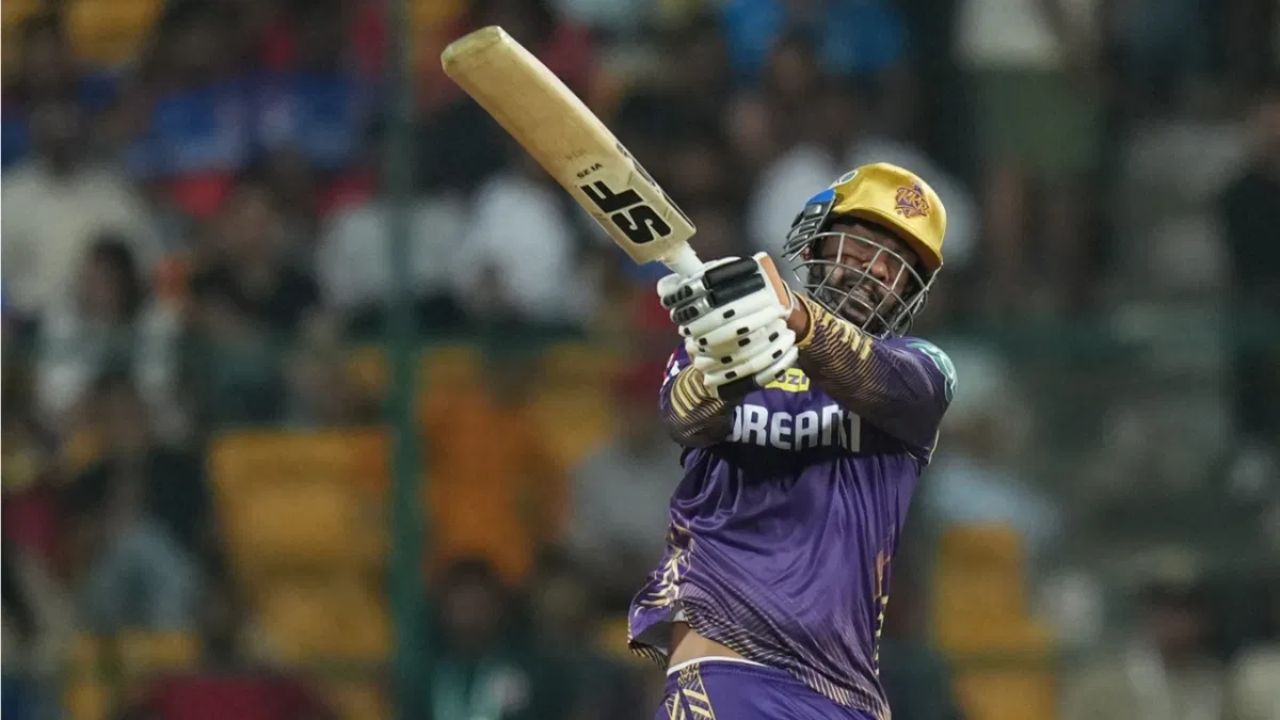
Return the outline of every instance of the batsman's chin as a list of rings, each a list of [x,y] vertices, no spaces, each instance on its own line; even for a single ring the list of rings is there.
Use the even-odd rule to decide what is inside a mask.
[[[862,330],[874,334],[879,334],[885,331],[885,324],[879,314],[875,313],[869,308],[857,302],[849,302],[839,311],[839,316]]]

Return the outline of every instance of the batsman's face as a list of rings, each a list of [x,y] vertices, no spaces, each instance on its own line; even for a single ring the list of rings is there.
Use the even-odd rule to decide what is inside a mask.
[[[829,236],[821,238],[815,249],[816,259],[831,263],[826,285],[833,292],[849,296],[840,306],[840,314],[859,324],[866,322],[876,310],[895,300],[907,297],[912,292],[913,270],[918,264],[918,257],[911,247],[891,232],[870,222],[854,220],[849,222],[839,221],[832,224]]]

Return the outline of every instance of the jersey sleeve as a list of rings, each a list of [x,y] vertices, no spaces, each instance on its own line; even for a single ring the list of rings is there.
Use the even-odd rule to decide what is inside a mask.
[[[813,381],[844,407],[919,450],[925,458],[931,453],[942,417],[953,396],[956,381],[954,367],[946,354],[932,343],[918,338],[876,339],[808,299],[801,299],[809,309],[811,321],[809,333],[798,342],[800,366]]]
[[[715,396],[704,386],[702,373],[692,366],[686,351],[682,344],[672,354],[668,362],[660,393],[660,411],[669,435],[683,447],[707,447],[723,441],[731,432],[733,406]]]

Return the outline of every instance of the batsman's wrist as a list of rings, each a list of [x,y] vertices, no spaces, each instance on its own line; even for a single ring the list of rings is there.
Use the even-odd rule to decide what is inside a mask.
[[[812,327],[812,319],[807,304],[803,298],[795,296],[792,310],[786,320],[787,327],[795,333],[797,346],[807,341]]]

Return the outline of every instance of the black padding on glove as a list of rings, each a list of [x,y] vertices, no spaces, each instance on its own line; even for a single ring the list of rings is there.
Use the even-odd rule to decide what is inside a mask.
[[[755,260],[750,258],[745,258],[732,261],[707,270],[703,276],[704,287],[711,290],[743,277],[757,274],[759,266]]]
[[[693,287],[689,285],[682,285],[674,292],[664,296],[659,300],[664,308],[670,309],[679,303],[690,299],[694,296]]]
[[[762,289],[767,285],[764,277],[757,273],[742,277],[734,277],[712,287],[709,292],[709,301],[712,308],[721,307],[752,293]]]

